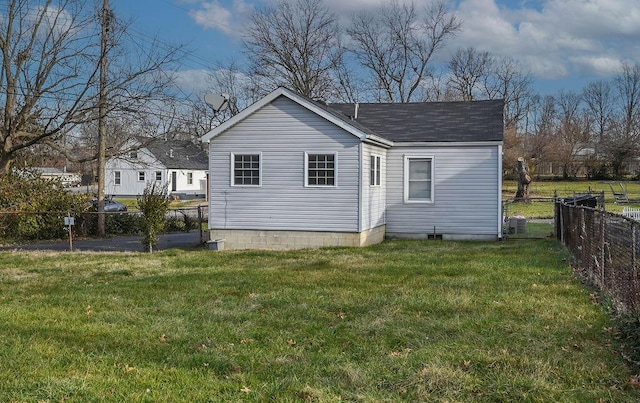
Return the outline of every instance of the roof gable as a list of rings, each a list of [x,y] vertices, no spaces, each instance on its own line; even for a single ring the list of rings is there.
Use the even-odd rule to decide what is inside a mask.
[[[325,105],[307,98],[284,87],[280,87],[250,106],[204,135],[201,139],[204,142],[208,142],[232,127],[243,121],[254,113],[281,96],[285,97],[340,127],[349,133],[359,138],[363,141],[368,141],[390,146],[391,142],[380,137],[372,130],[351,119],[347,116]]]

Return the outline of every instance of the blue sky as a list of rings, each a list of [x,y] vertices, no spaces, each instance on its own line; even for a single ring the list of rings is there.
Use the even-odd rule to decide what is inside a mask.
[[[452,40],[439,56],[444,59],[457,48],[470,46],[499,55],[507,55],[516,59],[533,74],[535,89],[544,94],[555,93],[561,89],[578,91],[589,81],[609,78],[617,72],[623,62],[640,63],[640,0],[457,0],[449,2],[463,21],[463,31]],[[245,26],[256,5],[271,3],[276,0],[111,0],[111,6],[119,18],[132,19],[133,35],[143,42],[156,35],[163,42],[185,44],[194,53],[185,59],[177,74],[185,90],[194,91],[202,87],[203,76],[216,62],[231,58],[242,61],[241,42]],[[382,0],[325,0],[326,5],[340,16],[379,5]],[[414,0],[417,5],[427,4],[427,0]]]

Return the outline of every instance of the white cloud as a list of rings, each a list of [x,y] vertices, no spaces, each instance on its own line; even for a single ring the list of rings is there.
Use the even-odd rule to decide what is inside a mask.
[[[193,69],[189,70],[185,70],[170,72],[166,72],[171,75],[174,86],[186,95],[193,94],[199,96],[204,94],[208,89],[211,78],[211,72],[203,69]]]
[[[616,57],[609,57],[605,55],[599,56],[589,56],[585,55],[581,56],[570,57],[570,61],[580,68],[580,67],[589,72],[604,76],[613,75],[620,72],[624,61]]]
[[[463,31],[452,42],[455,48],[471,46],[497,54],[510,55],[522,61],[536,77],[556,79],[576,74],[607,75],[616,72],[622,60],[640,61],[640,3],[636,0],[543,0],[536,2],[520,2],[517,8],[505,0],[462,0],[456,11],[463,21]]]
[[[196,23],[206,29],[217,30],[231,36],[241,36],[244,24],[253,10],[253,6],[247,3],[243,0],[233,0],[230,4],[226,5],[218,0],[201,1],[198,8],[189,13]]]

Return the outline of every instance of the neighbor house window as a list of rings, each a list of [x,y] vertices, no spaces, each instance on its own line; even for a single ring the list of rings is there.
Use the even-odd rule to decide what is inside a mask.
[[[232,185],[241,186],[260,186],[261,182],[261,154],[232,154]]]
[[[405,156],[404,167],[404,201],[418,203],[433,203],[433,197],[434,186],[433,179],[433,157],[411,156]]]
[[[138,181],[143,181],[144,183],[145,179],[145,172],[143,171],[139,171],[138,174]]]
[[[130,153],[130,158],[133,159],[137,159],[138,157],[137,153],[138,152],[134,151]]]
[[[306,186],[336,186],[336,154],[306,154]]]
[[[155,180],[157,181],[161,181],[162,179],[162,172],[160,171],[156,171],[155,174]]]
[[[121,172],[119,171],[115,171],[114,174],[114,184],[117,185],[121,185]]]
[[[380,186],[381,182],[381,156],[371,155],[370,158],[370,186]]]
[[[187,175],[187,183],[188,185],[192,185],[193,183],[193,174],[192,172],[188,172]]]

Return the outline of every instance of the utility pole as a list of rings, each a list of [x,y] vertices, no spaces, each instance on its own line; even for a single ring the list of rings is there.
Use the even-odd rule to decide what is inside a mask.
[[[106,181],[105,174],[106,144],[106,104],[107,100],[106,91],[108,67],[107,54],[108,53],[107,44],[111,14],[109,7],[109,0],[103,0],[101,20],[102,29],[101,38],[100,69],[99,96],[98,105],[99,109],[98,124],[98,202],[98,236],[105,236],[106,223],[104,207],[105,191],[105,185]]]

